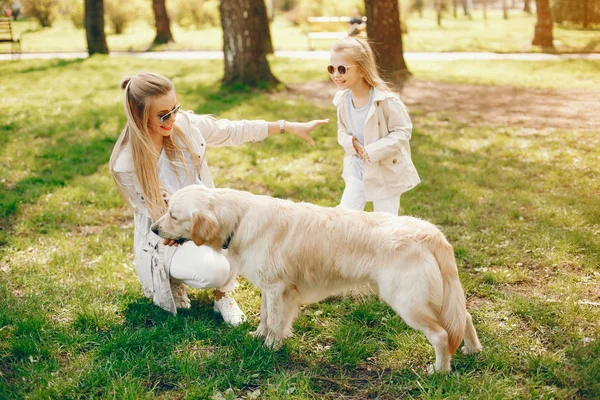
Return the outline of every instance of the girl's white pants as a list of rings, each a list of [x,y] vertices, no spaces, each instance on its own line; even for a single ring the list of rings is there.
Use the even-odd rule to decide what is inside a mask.
[[[366,203],[367,203],[362,180],[353,176],[349,176],[346,180],[346,186],[343,193],[340,205],[344,207],[356,210],[364,210]],[[399,211],[400,203],[400,194],[386,199],[374,200],[373,205],[374,211],[379,212],[386,212],[397,216]]]
[[[237,268],[231,265],[225,256],[222,251],[218,252],[206,245],[198,246],[193,241],[188,241],[178,246],[172,258],[170,268],[170,275],[172,279],[179,283],[183,283],[194,288],[201,289],[216,289],[222,292],[228,292],[234,290],[236,284]]]

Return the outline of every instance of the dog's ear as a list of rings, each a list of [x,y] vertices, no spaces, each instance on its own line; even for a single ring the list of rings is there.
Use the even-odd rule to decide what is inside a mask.
[[[192,217],[191,240],[198,246],[202,245],[205,243],[209,243],[215,240],[219,231],[218,223],[215,217],[209,212],[195,211],[197,212],[192,213]]]

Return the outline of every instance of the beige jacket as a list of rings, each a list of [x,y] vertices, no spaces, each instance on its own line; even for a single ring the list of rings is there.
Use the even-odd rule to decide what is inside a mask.
[[[134,210],[134,262],[145,296],[153,299],[154,303],[173,314],[177,313],[170,285],[169,273],[171,260],[178,248],[173,246],[164,246],[161,239],[149,230],[152,222],[145,204],[141,189],[135,177],[133,162],[129,146],[125,145],[118,155],[113,168],[115,178],[124,188],[129,202]],[[203,184],[209,187],[215,187],[205,157],[206,147],[234,146],[246,142],[264,140],[268,135],[268,127],[266,121],[231,121],[224,119],[215,119],[208,116],[196,115],[191,112],[180,112],[177,116],[176,123],[191,140],[192,152],[191,157],[200,157],[202,161],[199,176]]]
[[[412,124],[406,108],[396,94],[375,89],[372,105],[369,110],[366,118],[364,143],[371,162],[363,162],[363,181],[366,200],[370,201],[384,199],[399,195],[411,189],[421,182],[411,158],[411,154],[409,142],[411,138]],[[338,129],[338,143],[345,149],[344,166],[342,176],[346,181],[351,168],[351,157],[357,154],[352,144],[352,132],[348,132],[350,127],[348,111],[346,105],[350,90],[336,92],[333,103],[337,107]]]

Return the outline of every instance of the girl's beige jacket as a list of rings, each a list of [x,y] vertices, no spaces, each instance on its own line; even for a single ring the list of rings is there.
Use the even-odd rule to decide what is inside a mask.
[[[129,147],[126,143],[118,155],[114,164],[113,171],[116,180],[123,186],[128,200],[134,211],[134,263],[146,297],[152,298],[155,304],[173,314],[177,313],[175,304],[171,290],[169,274],[171,260],[178,248],[174,246],[163,246],[161,238],[150,231],[150,227],[153,222],[149,215],[140,186],[135,178],[134,167]],[[200,157],[202,163],[199,173],[200,181],[211,189],[214,185],[205,156],[207,146],[215,147],[226,146],[232,146],[251,141],[263,141],[268,135],[268,126],[266,121],[231,121],[224,119],[215,119],[209,116],[196,115],[191,112],[180,112],[177,116],[176,123],[189,138],[192,146],[190,157]]]
[[[365,149],[370,157],[370,162],[363,162],[363,181],[366,200],[370,201],[384,199],[399,195],[411,189],[421,182],[411,158],[411,152],[409,142],[411,138],[412,124],[406,108],[397,95],[393,93],[374,89],[373,101],[366,117],[364,141]],[[352,134],[349,130],[349,120],[347,103],[350,90],[336,92],[333,103],[337,107],[338,129],[338,143],[345,149],[344,164],[342,176],[347,181],[351,168],[351,157],[357,154],[352,144]]]

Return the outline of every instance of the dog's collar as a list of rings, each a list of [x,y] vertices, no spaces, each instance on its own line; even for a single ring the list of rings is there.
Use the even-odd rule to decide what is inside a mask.
[[[233,232],[231,232],[227,237],[222,246],[222,249],[228,249],[228,247],[231,241],[233,236]]]

